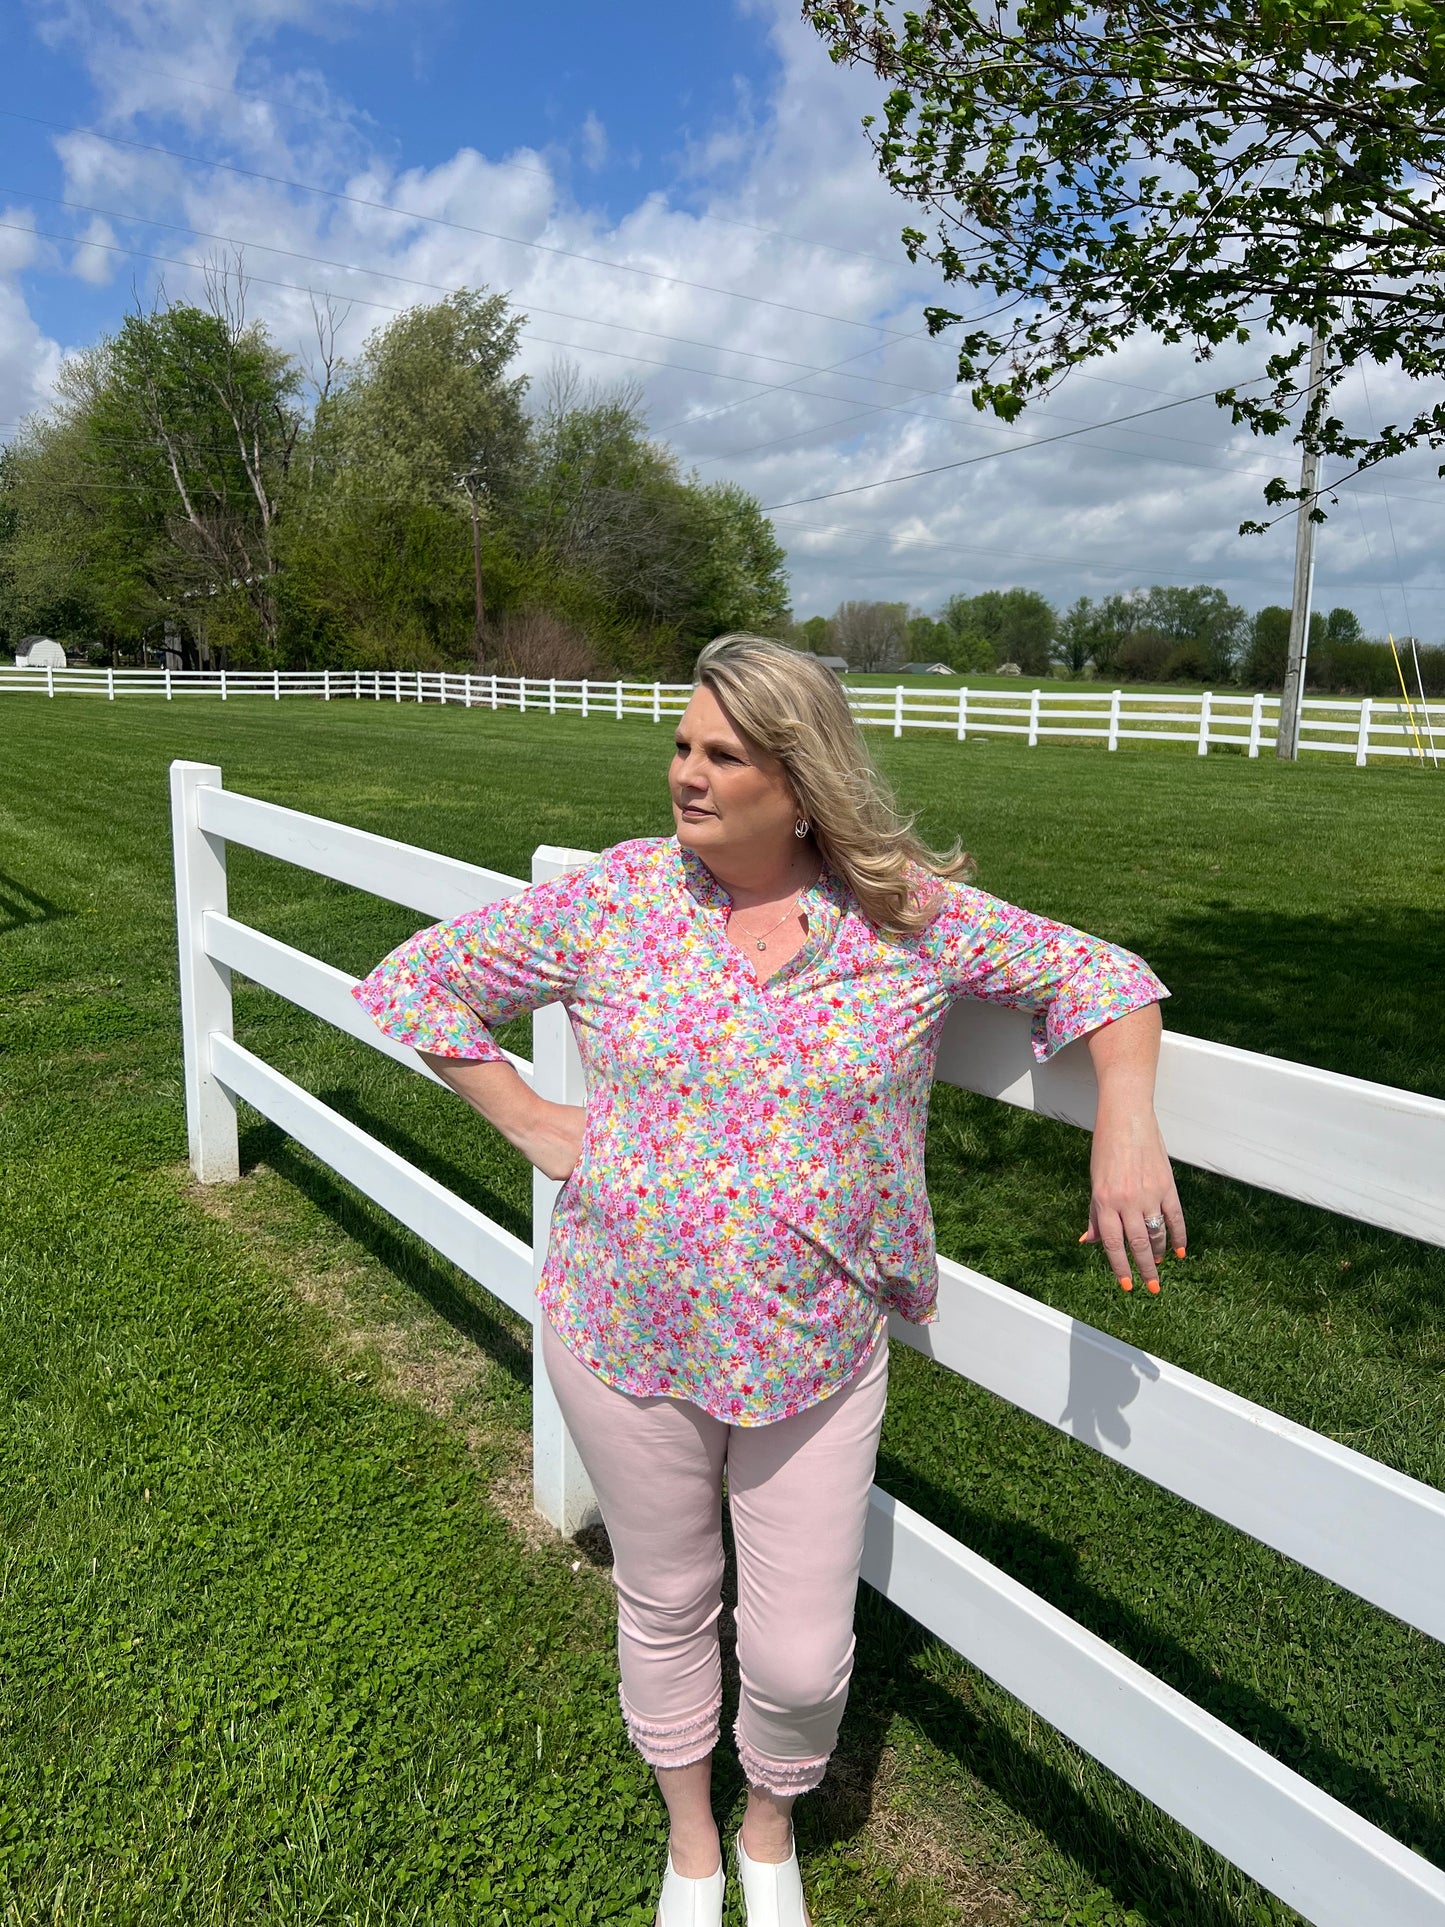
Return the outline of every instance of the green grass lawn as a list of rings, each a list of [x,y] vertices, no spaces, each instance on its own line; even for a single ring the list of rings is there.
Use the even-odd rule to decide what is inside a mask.
[[[252,1113],[243,1114],[243,1184],[199,1197],[186,1176],[165,780],[172,756],[220,762],[229,786],[523,875],[538,841],[589,847],[666,830],[666,726],[384,705],[0,700],[5,759],[0,866],[0,1313],[0,1509],[0,1921],[111,1922],[648,1922],[664,1839],[657,1804],[616,1720],[609,1588],[584,1555],[519,1529],[518,1450],[530,1417],[525,1333],[473,1286]],[[1172,988],[1173,1028],[1445,1096],[1437,963],[1445,936],[1445,794],[1421,771],[1119,754],[872,734],[870,741],[929,838],[973,848],[984,887],[1140,949]],[[899,1347],[880,1482],[1093,1629],[1421,1852],[1445,1862],[1445,1671],[1437,1646]],[[1182,1169],[1191,1251],[1158,1300],[1124,1295],[1076,1239],[1086,1217],[1087,1140],[1067,1128],[940,1086],[928,1146],[941,1249],[1431,1483],[1445,1486],[1445,1260],[1434,1250]],[[831,1790],[799,1809],[816,1922],[931,1927],[948,1919],[1244,1927],[1293,1917],[874,1595],[864,1593],[855,1691]],[[255,988],[237,985],[237,1036],[517,1233],[529,1233],[528,1168],[452,1098]],[[233,913],[356,974],[418,923],[395,907],[239,850],[231,856]],[[735,1813],[742,1786],[722,1753],[718,1805]]]

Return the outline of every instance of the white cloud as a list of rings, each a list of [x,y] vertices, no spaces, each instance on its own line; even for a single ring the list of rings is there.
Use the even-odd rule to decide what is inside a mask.
[[[107,220],[94,216],[88,223],[72,257],[71,271],[76,277],[93,285],[105,285],[113,278],[117,264],[125,258],[112,251],[116,243],[115,231]]]
[[[32,209],[9,205],[0,210],[0,275],[10,274],[30,266],[39,258],[41,246],[35,235],[35,217]]]
[[[60,345],[44,333],[31,315],[20,289],[0,264],[0,439],[8,439],[17,425],[51,395],[61,360]]]
[[[595,171],[603,166],[608,158],[609,148],[606,128],[595,112],[589,110],[582,125],[581,134],[582,154],[585,165],[591,170]]]
[[[132,210],[244,241],[253,310],[292,348],[309,339],[311,297],[288,282],[331,291],[350,306],[343,337],[349,351],[390,310],[464,283],[503,287],[530,317],[522,362],[535,377],[566,352],[590,375],[639,380],[654,424],[706,478],[730,476],[773,505],[987,454],[978,464],[779,512],[800,612],[875,593],[934,607],[949,591],[1026,581],[1063,600],[1155,580],[1216,580],[1249,605],[1289,599],[1293,530],[1241,541],[1237,523],[1260,512],[1263,480],[1295,467],[1293,451],[1262,447],[1206,402],[1032,450],[1025,445],[1259,371],[1262,342],[1202,370],[1182,351],[1143,337],[1008,428],[978,414],[954,385],[951,348],[924,335],[921,310],[940,291],[930,269],[910,267],[897,237],[911,211],[883,186],[859,124],[877,84],[833,63],[784,0],[754,0],[779,57],[779,82],[768,100],[741,93],[726,122],[694,133],[670,194],[650,192],[614,221],[574,201],[543,148],[490,156],[466,147],[434,167],[396,168],[369,140],[366,125],[318,74],[284,77],[243,97],[226,90],[264,62],[268,37],[280,23],[317,25],[312,0],[115,0],[86,14],[86,52],[110,129],[153,114],[196,126],[243,167],[334,189],[332,199],[75,136],[58,143],[72,197],[96,206]],[[1435,581],[1431,461],[1413,457],[1391,469],[1389,509],[1378,493],[1343,502],[1321,534],[1317,594],[1322,605],[1348,599],[1378,627],[1375,576]],[[167,255],[214,256],[223,244],[122,227],[127,244]],[[1397,421],[1410,402],[1400,376],[1370,379],[1376,413]],[[1416,589],[1413,625],[1432,637],[1445,627],[1441,595]],[[605,159],[607,132],[594,114],[581,129],[584,161]],[[164,271],[172,293],[198,292],[199,276]],[[348,0],[327,14],[334,26],[366,1]],[[52,31],[74,35],[72,16],[56,11]],[[278,251],[351,265],[323,267]]]

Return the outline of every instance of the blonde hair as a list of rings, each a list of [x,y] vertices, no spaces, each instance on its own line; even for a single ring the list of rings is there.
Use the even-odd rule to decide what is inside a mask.
[[[886,780],[876,768],[836,676],[815,657],[764,637],[732,632],[716,638],[701,651],[695,667],[694,684],[710,689],[740,734],[780,761],[825,863],[849,886],[868,920],[881,932],[900,936],[918,933],[930,923],[933,909],[920,898],[920,871],[941,879],[971,877],[975,866],[956,841],[948,852],[932,851],[913,831],[914,818],[901,816]]]

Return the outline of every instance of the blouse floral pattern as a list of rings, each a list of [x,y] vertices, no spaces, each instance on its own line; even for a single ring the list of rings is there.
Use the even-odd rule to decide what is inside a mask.
[[[633,1395],[687,1398],[724,1422],[750,1427],[790,1416],[837,1392],[862,1365],[890,1308],[919,1323],[934,1319],[938,1273],[924,1167],[925,1130],[939,1034],[955,998],[983,998],[1032,1011],[1033,1050],[1041,1062],[1080,1035],[1169,993],[1133,953],[950,880],[927,879],[942,901],[927,930],[906,938],[880,936],[843,880],[827,868],[800,900],[809,931],[803,948],[763,983],[725,932],[730,896],[695,852],[670,837],[624,840],[576,871],[422,930],[392,951],[351,993],[388,1037],[443,1057],[488,1061],[502,1056],[489,1027],[558,1000],[566,1007],[588,1075],[581,1156],[557,1197],[538,1300],[566,1345],[606,1382]]]

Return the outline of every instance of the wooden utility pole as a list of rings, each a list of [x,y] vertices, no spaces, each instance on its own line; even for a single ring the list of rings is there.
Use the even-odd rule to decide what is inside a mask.
[[[1280,760],[1297,760],[1299,723],[1304,690],[1314,574],[1315,524],[1311,516],[1315,505],[1318,467],[1318,454],[1306,445],[1302,455],[1294,578],[1286,673],[1280,706],[1276,754]],[[1307,405],[1312,405],[1322,377],[1324,341],[1316,324],[1311,333]]]

